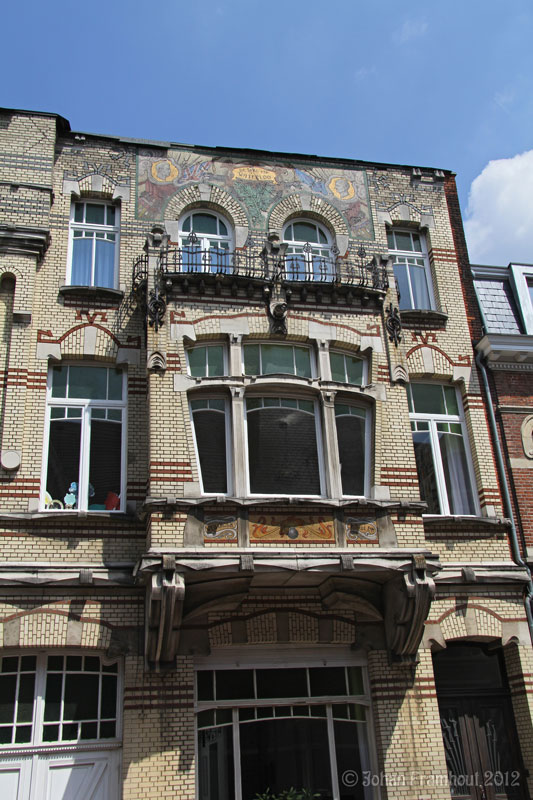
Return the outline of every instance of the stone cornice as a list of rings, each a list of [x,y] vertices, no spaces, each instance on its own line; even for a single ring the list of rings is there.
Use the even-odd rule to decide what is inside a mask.
[[[13,226],[0,224],[0,252],[18,255],[35,255],[40,262],[45,253],[50,241],[50,231],[46,228],[22,226]]]

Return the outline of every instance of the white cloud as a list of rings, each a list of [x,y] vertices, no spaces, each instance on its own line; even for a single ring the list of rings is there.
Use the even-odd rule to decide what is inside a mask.
[[[496,92],[493,98],[493,101],[499,108],[508,113],[510,113],[511,106],[514,104],[516,94],[514,89],[507,89],[502,91]]]
[[[357,82],[361,82],[376,75],[377,71],[375,66],[367,67],[363,66],[357,70],[354,74],[354,80]]]
[[[401,45],[409,42],[415,39],[420,38],[425,35],[428,29],[428,23],[422,20],[413,20],[406,20],[399,29],[393,32],[392,37],[395,44]]]
[[[465,229],[468,243],[470,258],[473,263],[487,263],[497,265],[506,265],[511,262],[533,263],[533,149],[510,158],[491,161],[472,182],[465,222]]]

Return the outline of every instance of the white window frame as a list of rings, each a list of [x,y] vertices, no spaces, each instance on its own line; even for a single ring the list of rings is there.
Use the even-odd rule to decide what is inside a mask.
[[[356,353],[345,350],[342,350],[333,348],[328,351],[329,368],[330,370],[331,380],[336,382],[331,371],[331,355],[338,355],[344,357],[344,372],[345,378],[344,383],[349,386],[366,386],[368,379],[368,359]],[[362,362],[362,372],[361,383],[359,384],[352,383],[347,380],[346,357],[349,357]]]
[[[316,362],[314,349],[308,345],[292,342],[288,343],[276,341],[259,341],[249,340],[242,343],[242,349],[241,361],[242,367],[242,375],[249,376],[245,371],[245,348],[248,346],[259,346],[260,371],[257,377],[272,377],[278,375],[285,375],[297,379],[308,380],[307,376],[298,376],[295,371],[291,373],[264,373],[262,370],[262,356],[261,347],[265,345],[270,346],[288,347],[293,349],[293,363],[296,368],[295,361],[294,348],[304,349],[308,351],[310,357],[311,379],[317,378]]]
[[[43,651],[27,650],[2,651],[2,657],[10,657],[31,656],[36,658],[35,680],[32,725],[32,738],[30,742],[23,743],[0,744],[0,759],[12,751],[20,752],[35,751],[36,748],[47,752],[52,751],[71,751],[81,748],[88,751],[106,749],[120,745],[123,735],[122,704],[123,692],[123,671],[120,659],[114,658],[109,659],[99,652],[68,649],[59,649]],[[117,678],[116,719],[116,730],[115,737],[90,739],[78,739],[43,741],[43,732],[46,680],[48,656],[81,656],[98,657],[102,665],[117,664],[117,672],[108,674],[116,674]],[[62,674],[70,671],[64,668]],[[18,691],[19,680],[17,676],[17,691]],[[20,669],[16,675],[21,674]]]
[[[197,240],[194,246],[200,252],[200,262],[198,268],[195,272],[205,272],[218,271],[218,264],[211,264],[211,260],[208,256],[213,244],[228,254],[228,264],[222,267],[222,271],[229,271],[230,267],[230,254],[234,252],[234,235],[233,226],[228,219],[221,214],[209,208],[198,207],[187,211],[180,217],[178,229],[178,239],[180,250],[191,246],[188,240],[193,232]],[[217,230],[220,230],[220,222],[222,222],[228,231],[228,235],[218,234],[203,234],[190,231],[184,231],[183,226],[187,220],[192,218],[195,214],[201,214],[213,216],[217,221]],[[223,243],[228,242],[228,248],[220,248],[217,243]]]
[[[421,252],[414,250],[403,250],[389,247],[388,251],[393,261],[393,271],[396,264],[396,258],[418,258],[423,260],[429,301],[429,309],[420,309],[414,303],[410,270],[406,269],[407,273],[409,288],[409,306],[404,308],[400,308],[400,312],[407,312],[411,310],[435,310],[436,306],[434,293],[432,276],[429,259],[426,236],[421,231],[398,227],[387,227],[387,234],[391,233],[395,241],[395,234],[398,233],[410,235],[412,240],[413,233],[419,237],[422,249]],[[395,281],[398,292],[398,282],[395,274]],[[402,260],[400,263],[405,264]]]
[[[533,282],[533,265],[517,264],[511,264],[510,267],[519,307],[525,331],[529,335],[533,335],[533,301],[529,289],[529,282]]]
[[[278,391],[274,393],[262,393],[246,394],[243,405],[245,442],[244,453],[246,468],[246,489],[248,497],[289,497],[293,496],[315,498],[324,498],[326,494],[326,489],[323,442],[322,437],[321,409],[317,398],[307,396],[291,391],[289,387],[280,386]],[[250,486],[248,431],[247,418],[248,414],[246,401],[252,399],[264,399],[269,397],[274,398],[300,400],[313,403],[315,423],[320,490],[320,494],[313,494],[305,495],[298,493],[277,494],[252,493]]]
[[[221,393],[209,393],[209,394],[193,392],[189,394],[189,410],[193,439],[196,462],[198,469],[200,488],[201,494],[205,496],[233,496],[234,479],[232,467],[232,452],[233,448],[231,418],[230,400],[227,396]],[[224,412],[217,413],[224,413],[225,421],[226,463],[227,490],[225,493],[219,492],[206,492],[204,489],[203,477],[196,435],[195,423],[193,418],[194,412],[192,406],[192,401],[197,400],[212,400],[210,399],[224,400]]]
[[[409,412],[410,421],[419,421],[428,422],[433,462],[441,510],[440,514],[426,514],[423,516],[447,516],[457,514],[451,511],[450,507],[438,437],[437,424],[441,422],[456,424],[460,424],[470,486],[474,507],[474,513],[460,516],[479,516],[480,509],[469,439],[466,428],[462,398],[460,393],[456,387],[452,387],[455,392],[459,415],[427,413],[422,413],[413,411]],[[432,385],[425,382],[421,382],[417,385]],[[411,392],[411,384],[408,384],[407,391]],[[434,384],[442,387],[444,384]]]
[[[66,282],[68,286],[80,285],[72,282],[74,247],[74,230],[103,233],[107,234],[111,233],[115,234],[114,249],[114,263],[113,286],[109,287],[94,283],[96,253],[95,238],[93,238],[91,273],[91,283],[87,285],[93,288],[106,288],[117,289],[118,285],[120,254],[120,206],[110,202],[85,198],[78,200],[72,200],[70,213],[68,254]],[[75,222],[75,208],[77,204],[90,205],[112,206],[115,211],[115,226]]]
[[[283,670],[293,667],[361,667],[364,691],[363,695],[348,696],[350,701],[366,707],[366,733],[368,753],[368,764],[361,763],[363,774],[377,775],[377,754],[371,690],[366,656],[343,647],[325,644],[319,649],[308,647],[289,648],[277,645],[263,646],[259,652],[252,653],[241,648],[229,647],[222,653],[213,656],[196,657],[194,664],[194,702],[195,724],[196,796],[199,797],[199,763],[197,714],[206,708],[238,707],[268,705],[272,706],[289,705],[292,698],[260,700],[198,701],[196,673],[203,670],[268,669]],[[235,800],[242,800],[242,785],[240,780],[236,780],[238,771],[240,775],[239,733],[235,733],[235,722],[238,729],[238,715],[234,714],[232,723],[233,729],[235,788]],[[371,785],[364,787],[365,800],[378,800],[381,795],[378,787],[375,791]],[[343,702],[343,697],[327,696],[322,704]],[[333,746],[330,728],[328,738],[330,749],[330,757]],[[333,785],[333,800],[338,800],[339,794],[334,794],[337,787]],[[314,702],[321,701],[322,697],[313,698]],[[332,763],[332,775],[336,775],[336,771]]]
[[[43,467],[41,486],[40,510],[45,512],[76,513],[124,513],[126,509],[127,463],[128,405],[127,388],[127,372],[122,368],[122,400],[94,400],[74,398],[52,398],[52,389],[53,363],[48,368],[47,380],[45,430],[42,461]],[[89,499],[88,495],[89,481],[90,436],[91,412],[93,408],[114,408],[122,410],[121,467],[120,508],[108,511],[88,509]],[[47,507],[46,502],[51,418],[51,408],[78,407],[82,409],[80,440],[80,466],[77,478],[79,494],[77,507],[72,509]],[[87,364],[83,362],[61,362],[60,366],[66,367],[71,366],[96,367],[111,369],[116,368],[108,364]]]
[[[319,280],[322,278],[326,280],[330,280],[334,277],[333,266],[333,255],[332,251],[333,245],[331,234],[326,227],[313,219],[305,218],[295,218],[289,220],[284,224],[282,234],[282,241],[288,245],[286,253],[286,277],[290,279],[290,277],[292,256],[303,256],[306,280]],[[313,226],[325,236],[328,244],[309,242],[303,240],[291,239],[287,238],[287,230],[292,224],[304,223]],[[324,259],[329,266],[327,273],[323,276],[315,277],[315,272],[313,260],[314,257]],[[308,246],[319,253],[306,252],[303,248]]]
[[[227,347],[225,344],[217,342],[198,342],[194,345],[186,348],[187,371],[190,376],[195,378],[221,378],[228,375],[228,362]],[[189,355],[191,351],[204,347],[206,350],[206,363],[205,361],[206,374],[202,376],[192,376],[189,359]],[[208,373],[208,349],[211,347],[221,347],[223,352],[223,373],[218,375],[210,376]]]
[[[352,398],[344,398],[337,395],[334,406],[342,405],[351,406],[361,410],[365,413],[365,431],[364,454],[364,495],[354,495],[344,494],[342,486],[342,464],[340,460],[340,453],[338,462],[339,484],[342,497],[350,498],[353,497],[370,497],[370,489],[372,445],[373,413],[369,405],[361,403],[354,402]],[[338,434],[336,424],[337,415],[335,413],[335,433],[338,441]]]

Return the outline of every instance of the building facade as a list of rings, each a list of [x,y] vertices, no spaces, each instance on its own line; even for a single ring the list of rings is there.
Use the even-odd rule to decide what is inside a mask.
[[[253,800],[257,798],[528,798],[533,757],[530,681],[533,662],[524,598],[529,575],[513,558],[469,326],[471,280],[453,174],[447,171],[306,156],[132,140],[72,132],[67,121],[53,114],[3,110],[0,134],[0,300],[3,374],[0,463],[1,591],[0,634],[0,786],[7,798],[46,798]]]

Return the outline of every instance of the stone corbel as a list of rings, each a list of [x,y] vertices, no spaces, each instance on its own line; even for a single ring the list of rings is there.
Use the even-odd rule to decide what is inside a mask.
[[[174,668],[179,643],[180,627],[183,610],[185,587],[183,578],[176,570],[175,559],[171,556],[164,556],[161,569],[149,575],[146,592],[145,653],[146,661],[149,667],[158,671]]]
[[[385,629],[388,650],[391,660],[412,663],[416,660],[416,656],[424,631],[424,627],[435,592],[435,584],[427,569],[427,565],[424,557],[415,555],[410,571],[398,579],[394,579],[387,583],[384,590]]]

